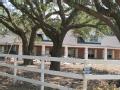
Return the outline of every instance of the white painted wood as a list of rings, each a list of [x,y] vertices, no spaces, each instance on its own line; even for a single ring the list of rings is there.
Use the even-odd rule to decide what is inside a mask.
[[[42,60],[41,63],[41,82],[44,82],[44,60]],[[44,85],[42,85],[41,88],[41,90],[44,90]]]
[[[69,72],[62,72],[49,70],[44,70],[44,73],[52,75],[62,76],[65,77],[77,79],[83,79],[83,75],[81,74],[77,74]],[[5,66],[6,67],[19,69],[26,70],[28,71],[41,73],[41,69],[32,68],[28,67],[20,66],[14,66],[9,64],[1,63],[0,62],[0,66]]]
[[[75,51],[75,57],[78,58],[78,48],[76,48]]]
[[[60,76],[71,78],[76,79],[83,79],[83,74],[77,74],[69,72],[62,72],[49,70],[45,70],[45,73],[48,74]]]
[[[107,60],[107,48],[104,48],[103,52],[104,50],[104,60]]]
[[[88,47],[85,47],[85,52],[84,56],[85,55],[84,57],[87,61],[88,57]]]
[[[17,66],[17,58],[14,58],[14,66]],[[14,68],[14,76],[17,76],[17,68]],[[15,84],[16,83],[16,79],[14,79],[13,83]]]
[[[22,52],[22,44],[19,44],[18,54],[20,55],[24,54]]]
[[[115,59],[115,51],[116,50],[112,49],[112,59]]]
[[[90,59],[88,60],[87,58],[85,59],[68,58],[59,58],[51,57],[39,56],[35,56],[19,55],[14,55],[4,54],[0,54],[0,56],[5,57],[12,57],[16,58],[16,59],[20,57],[28,59],[36,59],[41,60],[41,69],[34,68],[30,68],[21,66],[17,66],[17,63],[15,59],[14,63],[15,61],[14,65],[4,64],[6,63],[0,63],[0,66],[4,66],[9,67],[14,69],[14,75],[12,75],[2,72],[0,72],[0,75],[5,76],[16,79],[16,80],[20,80],[36,84],[38,84],[42,85],[41,90],[44,90],[44,86],[55,88],[57,88],[61,90],[72,90],[71,88],[67,88],[62,86],[56,85],[51,84],[44,82],[44,73],[54,75],[62,76],[70,78],[81,79],[85,80],[83,82],[83,90],[87,90],[87,80],[94,80],[96,79],[101,80],[99,79],[108,80],[118,80],[120,79],[120,75],[100,75],[84,74],[77,74],[65,72],[54,71],[50,70],[45,70],[44,65],[44,60],[47,61],[57,61],[62,62],[75,63],[73,62],[82,64],[86,65],[84,66],[85,68],[87,64],[99,64],[108,65],[106,64],[111,65],[109,64],[114,65],[120,65],[120,61],[118,60],[96,60],[98,59],[94,60]],[[18,77],[16,73],[17,73],[17,69],[21,69],[30,71],[37,72],[41,73],[41,81],[33,80],[34,79],[29,79],[21,77]],[[87,50],[86,48],[86,52],[88,52]]]
[[[33,68],[22,66],[15,66],[8,64],[4,63],[0,63],[0,66],[5,66],[6,67],[19,69],[25,70],[33,72],[40,72],[40,69]]]
[[[67,58],[68,56],[68,48],[67,44],[64,48],[64,57]]]
[[[94,56],[95,54],[95,60],[97,57],[97,49],[95,47]]]
[[[44,86],[58,89],[65,90],[75,90],[75,89],[62,86],[58,85],[45,82],[42,82],[37,80],[25,78],[19,76],[15,76],[7,73],[1,72],[0,71],[0,75],[3,76],[11,78],[14,78],[12,79],[16,78],[18,80],[24,81],[38,85],[44,85]]]
[[[92,64],[97,64],[110,65],[120,65],[120,60],[98,60],[100,59],[96,60],[98,59],[94,60],[90,59],[85,61],[87,62],[85,63]]]
[[[41,50],[43,57],[45,54],[45,45],[42,45],[42,52]]]
[[[35,59],[49,61],[56,61],[63,62],[74,63],[78,62],[76,63],[84,63],[84,61],[85,59],[71,58],[66,58],[62,57],[60,58],[54,57],[40,56],[33,56],[23,55],[19,55],[5,54],[0,54],[0,57],[13,57],[17,58],[22,57],[24,59]]]
[[[96,79],[100,80],[104,79],[102,80],[119,80],[120,79],[120,75],[94,75],[90,74],[92,75],[85,75],[85,78],[89,80],[96,80]]]
[[[83,90],[87,90],[87,80],[88,79],[84,78],[83,83]]]
[[[83,90],[87,90],[87,81],[86,76],[85,78],[86,73],[84,73],[83,76]],[[85,48],[85,59],[88,59],[88,48]],[[87,65],[87,61],[86,63],[87,60],[85,60],[84,63],[84,69],[83,67],[84,71]]]

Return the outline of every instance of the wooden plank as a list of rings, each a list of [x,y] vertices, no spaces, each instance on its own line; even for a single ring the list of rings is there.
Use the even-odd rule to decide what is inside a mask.
[[[79,79],[83,79],[83,74],[77,74],[69,72],[61,72],[57,71],[47,70],[45,68],[44,73],[46,73],[47,74],[61,76],[70,78]],[[19,69],[26,70],[28,71],[41,73],[41,69],[32,68],[21,66],[14,66],[9,64],[1,63],[0,62],[0,66],[5,66],[6,67]]]
[[[45,73],[48,74],[60,76],[71,78],[76,79],[83,79],[83,74],[77,74],[69,72],[62,72],[49,70],[45,70]]]
[[[45,67],[44,66],[44,61],[42,59],[41,68],[41,82],[44,82],[44,73],[45,75],[44,71]],[[44,86],[42,84],[41,89],[42,90],[44,90]]]
[[[4,54],[0,54],[0,57],[12,57],[17,58],[21,57],[25,59],[37,59],[41,61],[41,60],[48,61],[54,61],[63,62],[64,63],[65,62],[73,64],[71,63],[76,63],[85,64],[83,63],[90,64],[106,64],[104,65],[109,64],[120,65],[120,60],[110,60],[96,59],[91,59],[87,60],[83,59],[71,58],[67,58],[59,57],[61,58],[56,57],[52,57],[40,56],[35,56],[21,55],[16,55]]]
[[[5,66],[6,67],[19,69],[25,70],[33,72],[40,72],[40,69],[30,68],[31,67],[20,66],[16,66],[4,63],[0,63],[0,66]]]
[[[95,79],[99,80],[103,80],[101,79],[106,80],[119,80],[120,79],[120,75],[85,75],[85,78],[91,80],[97,80]]]
[[[90,60],[92,59],[88,60],[85,60],[85,63],[90,64],[97,64],[110,65],[110,64],[113,65],[120,65],[120,60],[98,60],[100,59],[96,60]]]
[[[71,88],[58,85],[45,82],[42,82],[37,80],[25,78],[19,76],[15,76],[7,73],[1,72],[0,71],[0,75],[3,76],[15,79],[27,82],[39,85],[43,85],[44,86],[58,89],[63,90],[76,90],[72,88]]]
[[[52,57],[42,56],[36,56],[22,55],[18,55],[4,54],[0,54],[0,57],[10,57],[21,58],[22,57],[24,59],[37,59],[41,61],[41,60],[48,61],[55,61],[62,62],[75,63],[84,63],[84,59],[71,58],[67,58],[59,57],[61,58],[56,57]]]

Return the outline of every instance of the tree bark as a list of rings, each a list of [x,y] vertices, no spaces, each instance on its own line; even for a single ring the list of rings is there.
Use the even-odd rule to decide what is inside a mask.
[[[32,50],[28,50],[28,44],[27,43],[23,43],[23,55],[30,55],[31,54],[30,51]],[[22,59],[24,60],[23,64],[26,65],[33,65],[33,60],[27,59]]]
[[[119,14],[116,14],[112,17],[114,18],[116,22],[115,29],[112,30],[118,39],[120,43],[120,18]]]
[[[36,36],[36,31],[38,30],[39,26],[37,25],[33,27],[32,26],[31,36],[30,34],[30,38],[28,41],[27,38],[25,35],[25,34],[21,36],[23,45],[23,55],[32,55],[33,53],[34,43]],[[33,60],[29,59],[24,59],[24,63],[22,64],[27,65],[33,65]]]
[[[29,44],[26,36],[25,35],[24,33],[21,37],[23,46],[22,47],[23,55],[31,55],[31,52],[33,48],[29,48],[30,45]],[[27,59],[23,59],[24,63],[23,61],[23,65],[32,65],[33,64],[33,60]],[[30,41],[29,40],[29,42],[30,42]],[[33,46],[33,45],[32,44],[32,46]]]
[[[52,57],[61,57],[62,55],[62,42],[54,42],[53,45],[52,49],[50,53]],[[51,61],[50,68],[50,70],[60,71],[60,62],[55,61]]]

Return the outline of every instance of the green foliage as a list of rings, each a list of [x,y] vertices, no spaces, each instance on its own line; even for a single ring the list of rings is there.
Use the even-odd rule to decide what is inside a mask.
[[[21,28],[23,28],[21,29],[25,31],[23,32],[30,32],[31,30],[32,25],[33,23],[32,22],[26,15],[22,14],[22,15],[18,13],[20,12],[16,13],[18,12],[13,12],[11,15],[12,21]]]
[[[91,38],[103,37],[105,35],[110,35],[108,36],[113,35],[113,33],[109,27],[99,20],[95,18],[94,17],[87,14],[83,12],[80,12],[76,19],[74,19],[72,23],[76,23],[74,22],[78,23],[87,24],[95,25],[95,28],[87,27],[82,28],[74,30],[73,32],[75,35],[83,37],[84,39]]]
[[[8,33],[8,29],[4,26],[1,24],[0,25],[0,35],[4,35],[3,36],[7,34]]]

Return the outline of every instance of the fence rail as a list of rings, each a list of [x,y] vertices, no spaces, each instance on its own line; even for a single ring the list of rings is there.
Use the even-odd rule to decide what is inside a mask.
[[[58,89],[63,90],[75,90],[75,89],[67,87],[54,84],[48,83],[44,81],[44,74],[47,74],[59,76],[70,78],[77,79],[83,79],[83,90],[87,90],[87,81],[90,80],[102,79],[107,80],[118,80],[120,79],[120,75],[99,75],[85,74],[81,73],[83,74],[77,74],[69,72],[65,73],[67,72],[54,71],[50,70],[46,70],[44,67],[44,62],[47,61],[58,61],[64,63],[64,62],[71,63],[77,63],[84,64],[84,67],[86,67],[86,64],[102,64],[106,65],[107,64],[116,65],[120,65],[120,61],[118,60],[91,60],[93,59],[89,60],[82,59],[72,58],[59,58],[51,57],[39,56],[35,56],[19,55],[12,55],[4,54],[0,54],[0,57],[13,57],[15,58],[14,65],[8,64],[2,62],[1,61],[0,66],[8,67],[9,68],[13,68],[14,70],[14,75],[9,74],[5,72],[0,72],[1,77],[2,76],[5,76],[11,78],[13,78],[15,80],[20,80],[32,83],[41,85],[41,90],[44,90],[44,86]],[[41,61],[41,69],[34,69],[29,67],[21,66],[17,66],[17,61],[15,60],[20,58],[22,57],[24,59],[37,59]],[[25,70],[33,72],[41,73],[41,81],[39,80],[35,80],[22,77],[18,76],[17,75],[17,69]]]

